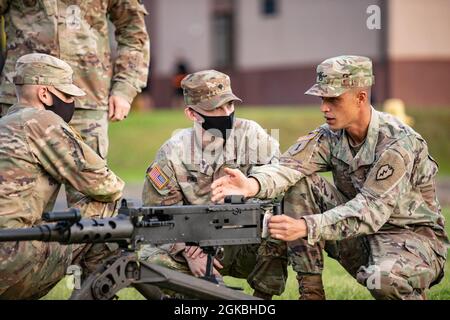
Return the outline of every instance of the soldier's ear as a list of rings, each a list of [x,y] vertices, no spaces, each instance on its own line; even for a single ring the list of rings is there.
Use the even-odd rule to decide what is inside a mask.
[[[196,121],[197,120],[195,112],[190,108],[188,107],[187,106],[184,110],[185,114],[188,119],[192,121]]]
[[[362,91],[359,91],[357,95],[357,99],[360,104],[365,104],[365,103],[368,99],[368,95],[366,91],[364,90],[360,90]]]
[[[39,98],[39,100],[43,101],[44,100],[48,99],[49,94],[45,87],[43,86],[39,86],[37,90],[37,94]]]
[[[53,103],[52,97],[48,89],[44,86],[39,86],[37,92],[39,100],[45,105],[43,106],[51,106]]]

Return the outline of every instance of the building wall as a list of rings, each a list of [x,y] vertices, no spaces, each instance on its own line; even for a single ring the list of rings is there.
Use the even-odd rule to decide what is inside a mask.
[[[238,27],[237,62],[237,69],[246,70],[311,65],[332,56],[350,53],[369,56],[374,59],[378,59],[379,51],[380,32],[376,30],[369,30],[366,26],[367,15],[366,10],[370,4],[378,4],[377,0],[339,0],[279,0],[279,14],[274,16],[266,16],[261,13],[261,0],[242,0],[237,2],[236,10]]]
[[[391,96],[400,98],[410,105],[450,105],[450,43],[449,39],[450,25],[450,0],[437,0],[424,2],[419,0],[390,0],[389,5],[389,47],[390,64]]]
[[[450,0],[435,0],[431,1],[413,0],[389,0],[389,53],[392,59],[396,60],[405,59],[421,59],[425,60],[434,59],[450,59]]]
[[[369,15],[366,11],[369,5],[378,3],[378,1],[370,0],[355,1],[351,0],[336,1],[330,0],[279,0],[279,15],[267,16],[261,13],[261,0],[246,0],[237,2],[237,55],[236,70],[233,74],[234,85],[248,104],[307,104],[319,102],[316,97],[305,96],[304,92],[315,82],[315,66],[328,57],[345,54],[352,54],[370,56],[376,64],[380,59],[381,53],[382,30],[369,30],[365,24]],[[382,90],[383,78],[377,80],[378,91]]]
[[[407,104],[450,105],[450,42],[447,37],[450,26],[450,0],[436,0],[425,2],[421,0],[279,0],[279,14],[267,17],[261,13],[261,0],[234,0],[234,18],[234,67],[223,71],[231,74],[234,91],[241,96],[246,104],[258,105],[265,104],[303,104],[318,103],[317,98],[305,96],[304,93],[314,81],[316,64],[329,57],[344,54],[355,54],[368,56],[373,59],[375,72],[374,98],[377,103],[389,97],[397,97],[405,100]],[[191,72],[214,67],[213,46],[213,0],[144,0],[151,9],[152,64],[150,88],[157,106],[169,106],[172,92],[170,78],[177,58],[187,58]],[[366,10],[372,4],[381,6],[382,23],[381,30],[369,30],[366,25],[369,14]]]
[[[175,64],[178,58],[187,58],[193,69],[202,69],[210,67],[212,61],[210,40],[211,36],[210,17],[210,0],[159,0],[155,6],[153,14],[158,19],[157,32],[158,42],[152,47],[154,55],[157,60],[153,67],[153,72],[158,76],[166,76],[173,73]]]

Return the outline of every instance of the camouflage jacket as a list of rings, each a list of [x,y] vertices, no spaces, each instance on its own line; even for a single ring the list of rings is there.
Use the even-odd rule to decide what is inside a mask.
[[[308,243],[313,244],[321,240],[336,240],[364,234],[372,234],[382,230],[393,228],[413,228],[417,226],[430,226],[447,241],[447,237],[444,230],[444,220],[435,190],[435,176],[439,168],[429,154],[427,144],[419,134],[390,115],[379,112],[372,108],[372,115],[365,142],[357,154],[353,157],[344,129],[333,133],[326,124],[300,139],[281,156],[280,165],[265,166],[256,168],[251,176],[257,179],[262,187],[257,197],[272,197],[285,191],[303,177],[318,172],[332,171],[335,186],[350,200],[345,204],[327,211],[322,214],[305,216],[308,229]]]
[[[42,213],[52,209],[61,184],[69,184],[88,197],[101,202],[110,202],[120,199],[124,185],[123,181],[107,168],[106,162],[84,143],[78,136],[61,118],[51,111],[37,109],[15,103],[9,110],[6,116],[0,119],[0,228],[13,228],[36,225],[40,223]]]
[[[0,0],[0,13],[5,17],[5,28],[7,43],[5,64],[0,77],[0,103],[11,104],[16,102],[15,88],[12,82],[15,63],[19,57],[25,54],[36,52],[50,54],[67,62],[74,70],[74,83],[88,94],[77,101],[76,108],[107,110],[109,95],[121,96],[131,103],[136,94],[146,85],[149,65],[149,40],[144,21],[144,17],[147,13],[143,5],[135,0]],[[111,59],[108,25],[108,17],[116,28],[117,55],[113,67]]]
[[[278,141],[269,135],[255,122],[243,119],[236,119],[232,132],[224,148],[222,138],[215,138],[207,132],[202,131],[201,127],[197,125],[193,128],[183,129],[166,142],[159,150],[153,163],[148,167],[144,185],[142,197],[144,205],[162,205],[203,204],[210,203],[211,193],[211,185],[214,180],[225,175],[223,171],[224,167],[237,168],[247,174],[255,166],[269,163],[278,162],[280,154]]]

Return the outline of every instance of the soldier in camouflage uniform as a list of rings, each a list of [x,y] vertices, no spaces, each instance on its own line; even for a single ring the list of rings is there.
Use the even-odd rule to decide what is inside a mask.
[[[321,299],[325,297],[321,277],[323,266],[322,248],[332,257],[338,260],[359,283],[366,286],[376,299],[424,299],[426,289],[439,282],[443,276],[447,252],[448,239],[444,229],[444,219],[436,196],[435,181],[438,166],[429,154],[426,142],[418,133],[392,116],[375,110],[370,104],[370,87],[373,83],[372,64],[369,58],[356,56],[339,56],[324,61],[317,68],[317,83],[305,93],[322,97],[321,108],[327,123],[301,138],[281,156],[280,165],[270,165],[255,168],[247,178],[229,169],[229,175],[213,183],[213,200],[219,200],[226,194],[239,192],[246,195],[269,198],[286,191],[284,202],[285,215],[271,217],[268,227],[273,238],[288,241],[290,262],[297,273],[302,299]],[[333,172],[334,186],[316,173],[325,171]]]
[[[234,119],[234,101],[242,101],[232,93],[229,76],[214,70],[207,70],[188,75],[183,79],[181,85],[184,91],[185,115],[194,122],[194,127],[185,129],[178,132],[160,148],[153,163],[148,168],[142,195],[144,205],[150,206],[159,205],[198,205],[211,203],[210,198],[211,184],[213,180],[224,175],[224,168],[235,168],[247,174],[253,167],[279,161],[279,143],[270,136],[255,122],[243,119]],[[226,246],[215,262],[215,275],[219,274],[248,279],[249,284],[255,289],[255,295],[268,299],[283,292],[287,273],[287,260],[284,242],[279,243],[268,238],[262,245]],[[196,276],[204,276],[206,267],[206,257],[199,247],[186,247],[182,243],[157,248],[145,246],[140,255],[145,259],[185,272],[191,271]]]
[[[76,132],[59,116],[61,110],[47,111],[44,105],[54,105],[57,99],[63,101],[55,108],[69,108],[75,97],[84,95],[83,91],[72,83],[72,70],[68,64],[52,56],[34,53],[18,58],[14,82],[17,86],[18,100],[0,120],[0,228],[12,228],[31,227],[42,223],[42,213],[52,210],[61,184],[72,187],[85,196],[73,206],[79,208],[84,217],[108,217],[115,213],[115,202],[121,197],[124,184],[106,165],[105,161],[86,145]],[[0,299],[33,299],[42,297],[63,277],[68,266],[72,264],[79,264],[89,272],[93,270],[100,260],[113,253],[114,246],[96,245],[63,245],[33,241],[27,242],[0,242]]]
[[[7,41],[6,51],[3,56],[7,58],[0,76],[0,106],[4,115],[10,106],[16,102],[16,97],[13,83],[14,67],[16,60],[22,55],[35,52],[50,54],[67,62],[74,70],[74,83],[85,91],[86,95],[76,100],[76,108],[71,124],[80,134],[86,143],[105,160],[108,149],[108,118],[113,121],[119,121],[127,117],[133,97],[147,84],[147,79],[150,55],[149,50],[149,40],[143,17],[148,14],[140,0],[56,0],[52,1],[38,0],[0,0],[0,13],[5,17],[5,29]],[[117,53],[113,64],[110,49],[110,39],[108,27],[108,19],[115,26],[115,39],[117,43]],[[68,188],[67,197],[69,207],[83,196]]]

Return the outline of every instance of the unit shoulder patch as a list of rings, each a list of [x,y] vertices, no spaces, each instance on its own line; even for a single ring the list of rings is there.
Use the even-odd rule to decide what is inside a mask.
[[[372,194],[383,195],[393,192],[395,193],[399,191],[394,189],[396,187],[407,173],[407,167],[404,158],[399,152],[392,150],[387,150],[381,157],[371,170],[363,187],[371,191]]]
[[[394,169],[391,165],[387,164],[383,165],[378,169],[378,170],[376,174],[376,180],[378,181],[383,180],[388,178],[394,173]]]

